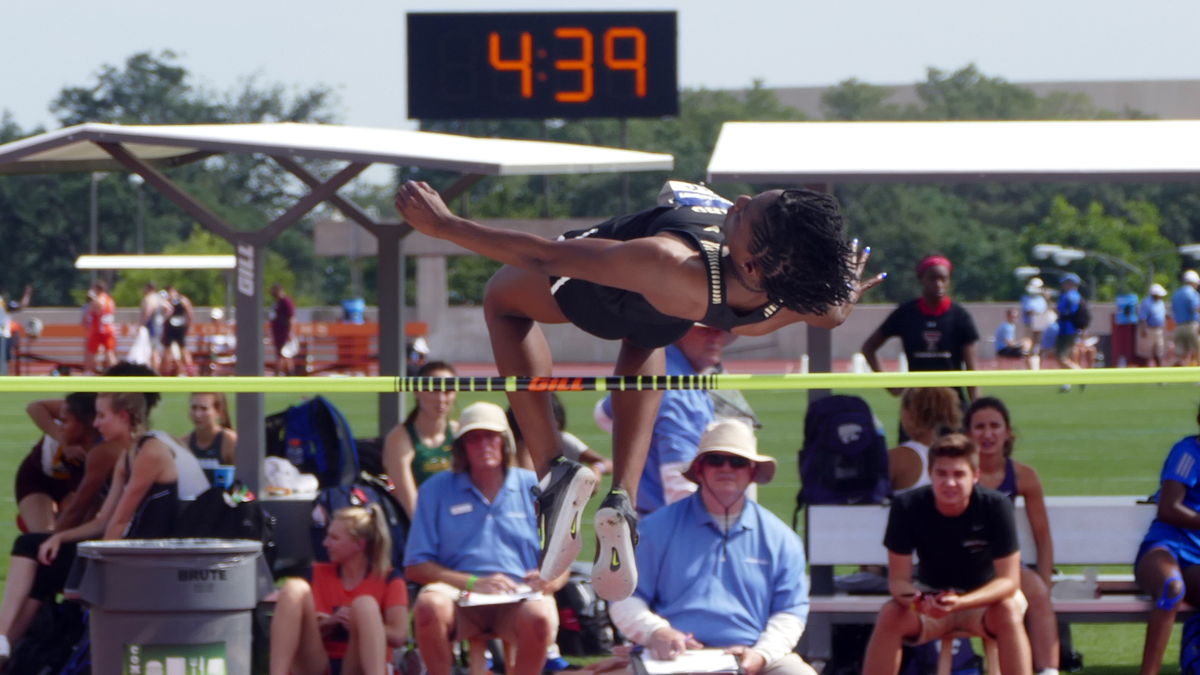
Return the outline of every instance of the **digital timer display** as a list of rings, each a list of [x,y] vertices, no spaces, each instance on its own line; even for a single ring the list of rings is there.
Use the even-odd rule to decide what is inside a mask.
[[[675,115],[678,111],[676,14],[672,12],[603,12],[515,13],[410,13],[407,18],[408,90],[408,117],[417,119],[632,117]]]

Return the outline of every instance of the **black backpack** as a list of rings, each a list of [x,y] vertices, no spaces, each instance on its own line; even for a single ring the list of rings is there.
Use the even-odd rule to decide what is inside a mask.
[[[314,561],[328,562],[328,555],[322,543],[325,533],[334,513],[342,508],[379,503],[387,520],[392,542],[392,563],[394,568],[403,569],[404,548],[410,525],[410,520],[398,501],[393,497],[387,479],[363,473],[352,484],[321,489],[313,503],[312,520],[310,535]]]
[[[1081,295],[1076,311],[1066,317],[1078,331],[1084,331],[1090,326],[1091,318],[1089,303]]]
[[[556,642],[562,654],[568,656],[590,656],[611,654],[614,643],[614,630],[610,621],[606,601],[598,597],[591,584],[590,565],[574,563],[567,584],[554,594],[560,618]]]
[[[220,487],[213,487],[198,495],[195,500],[187,504],[177,524],[176,536],[187,538],[243,539],[261,542],[264,559],[273,570],[276,557],[276,544],[274,538],[276,518],[264,510],[261,502],[257,501],[239,482],[228,490]]]
[[[23,638],[16,643],[5,672],[39,674],[44,673],[81,672],[77,670],[66,670],[83,642],[85,653],[88,636],[86,611],[77,601],[43,603],[39,608]]]
[[[806,414],[804,444],[798,455],[801,489],[797,497],[797,507],[808,504],[876,504],[885,502],[891,494],[886,441],[876,427],[874,416],[868,404],[860,396],[832,395],[811,403]]]
[[[318,396],[266,418],[266,455],[285,457],[302,472],[316,475],[321,488],[349,484],[355,480],[360,470],[356,443],[346,418],[328,399]]]

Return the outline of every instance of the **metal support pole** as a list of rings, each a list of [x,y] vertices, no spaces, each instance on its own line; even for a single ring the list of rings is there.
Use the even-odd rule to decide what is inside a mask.
[[[249,237],[235,239],[237,264],[236,322],[237,354],[236,375],[255,376],[264,374],[262,309],[260,305],[264,284],[263,265],[265,258],[264,245],[252,243]],[[236,474],[249,488],[259,494],[263,494],[262,464],[265,453],[264,398],[263,393],[237,393],[237,427],[239,431],[236,454]]]
[[[406,356],[404,327],[405,321],[405,260],[402,234],[407,232],[407,228],[397,226],[377,228],[376,233],[378,241],[379,361],[380,375],[404,375],[406,370]],[[381,439],[400,422],[403,403],[402,395],[397,393],[379,394],[378,407],[378,430]]]

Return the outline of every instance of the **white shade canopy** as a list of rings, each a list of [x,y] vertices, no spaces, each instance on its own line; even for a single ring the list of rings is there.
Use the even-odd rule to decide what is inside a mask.
[[[1115,120],[1103,121],[858,122],[729,122],[724,125],[708,167],[708,177],[711,182],[810,183],[1032,181],[1151,181],[1200,179],[1200,120]]]
[[[130,126],[88,123],[36,135],[0,146],[0,174],[70,171],[124,170],[123,166],[95,143],[119,143],[137,157],[161,167],[184,163],[216,154],[234,152],[400,165],[485,175],[572,174],[607,172],[669,170],[673,165],[672,155],[553,142],[471,137],[420,131],[293,123]]]
[[[188,270],[233,269],[237,266],[235,255],[140,255],[81,255],[76,259],[76,269],[103,270],[127,270],[131,269],[168,270]]]

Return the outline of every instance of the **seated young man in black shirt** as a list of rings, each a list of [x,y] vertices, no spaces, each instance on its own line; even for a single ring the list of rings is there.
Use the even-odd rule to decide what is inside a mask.
[[[900,495],[892,503],[884,544],[889,552],[888,583],[892,599],[881,610],[867,649],[863,673],[870,675],[896,675],[901,664],[901,646],[922,644],[958,632],[989,637],[997,641],[1001,672],[1011,675],[1026,675],[1032,672],[1031,650],[1023,623],[1026,602],[1020,591],[1020,556],[1012,505],[1004,495],[979,485],[979,454],[972,440],[959,433],[941,437],[929,449],[931,484]],[[919,556],[920,564],[914,579],[913,551]]]

